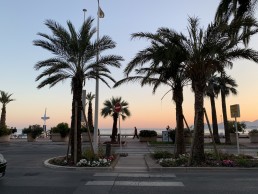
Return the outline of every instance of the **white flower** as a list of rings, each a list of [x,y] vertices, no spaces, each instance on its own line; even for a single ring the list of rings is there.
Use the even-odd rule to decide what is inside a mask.
[[[87,164],[87,160],[85,159],[81,159],[80,162],[85,165]]]

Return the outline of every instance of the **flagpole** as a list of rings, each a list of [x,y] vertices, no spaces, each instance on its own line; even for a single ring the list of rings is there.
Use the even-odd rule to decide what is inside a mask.
[[[98,153],[98,118],[99,96],[99,79],[100,78],[96,77],[96,81],[95,96],[95,111],[94,128],[94,149],[95,153]],[[99,0],[97,0],[98,4],[97,21],[97,42],[99,42],[99,25],[100,11]],[[99,59],[99,45],[97,45],[97,52],[96,61],[98,65]]]

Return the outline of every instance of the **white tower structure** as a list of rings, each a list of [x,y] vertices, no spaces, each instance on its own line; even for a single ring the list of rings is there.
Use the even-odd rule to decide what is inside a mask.
[[[50,120],[50,117],[47,117],[46,114],[46,107],[45,109],[45,113],[43,117],[40,118],[44,121],[43,127],[45,134],[46,132],[46,122],[49,118]]]

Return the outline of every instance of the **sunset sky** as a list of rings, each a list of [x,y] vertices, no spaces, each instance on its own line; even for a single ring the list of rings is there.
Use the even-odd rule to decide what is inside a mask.
[[[33,40],[40,38],[36,33],[40,32],[50,34],[49,30],[44,24],[45,19],[52,19],[66,27],[66,21],[70,20],[78,30],[82,24],[84,16],[83,9],[87,9],[86,16],[97,17],[97,0],[46,0],[42,1],[28,0],[21,1],[7,0],[1,0],[0,9],[0,21],[1,25],[0,38],[0,90],[13,94],[16,101],[7,104],[7,125],[21,129],[33,124],[44,125],[41,119],[47,107],[47,116],[51,117],[47,122],[47,129],[61,122],[70,122],[72,97],[70,85],[70,80],[58,84],[52,88],[46,87],[38,90],[35,79],[40,72],[33,69],[36,62],[47,59],[52,56],[49,52],[33,45]],[[188,16],[194,16],[199,17],[201,26],[206,28],[208,24],[213,21],[216,10],[220,0],[139,0],[99,0],[106,17],[100,20],[100,36],[108,35],[117,43],[117,47],[109,53],[120,55],[124,58],[121,69],[112,69],[112,75],[116,80],[123,79],[123,69],[139,50],[143,49],[149,44],[144,40],[131,40],[130,35],[136,32],[150,32],[155,33],[159,27],[169,27],[187,35]],[[171,88],[165,87],[159,88],[154,96],[152,92],[152,88],[148,87],[141,88],[139,84],[135,83],[127,84],[115,89],[110,89],[101,83],[99,104],[100,110],[103,106],[103,102],[107,99],[120,96],[128,102],[132,116],[121,123],[121,128],[131,128],[135,126],[139,128],[164,128],[168,125],[175,128],[175,105],[172,101],[171,92],[162,100],[163,95]],[[236,96],[231,96],[227,99],[228,117],[230,118],[229,106],[233,104],[239,104],[241,115],[238,119],[242,121],[246,120],[251,121],[258,119],[258,92],[257,88],[258,78],[258,65],[250,61],[240,60],[234,62],[233,70],[228,70],[228,74],[235,78],[239,86],[236,90],[240,93]],[[184,101],[183,105],[185,117],[189,125],[193,125],[194,111],[194,96],[189,85],[184,90]],[[99,128],[112,128],[112,118],[110,117],[104,119],[99,116]],[[95,93],[95,81],[88,80],[84,89],[88,92]],[[218,122],[222,119],[221,103],[220,97],[216,100]],[[251,38],[249,47],[258,50],[258,35]],[[205,106],[211,121],[209,100],[205,99]],[[94,26],[98,25],[94,20]]]

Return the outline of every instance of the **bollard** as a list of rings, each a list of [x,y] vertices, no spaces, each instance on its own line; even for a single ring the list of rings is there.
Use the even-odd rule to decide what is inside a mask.
[[[106,157],[109,157],[111,154],[111,144],[107,143],[106,146]]]
[[[118,136],[118,141],[120,144],[120,137],[121,139],[120,134],[116,135]]]

